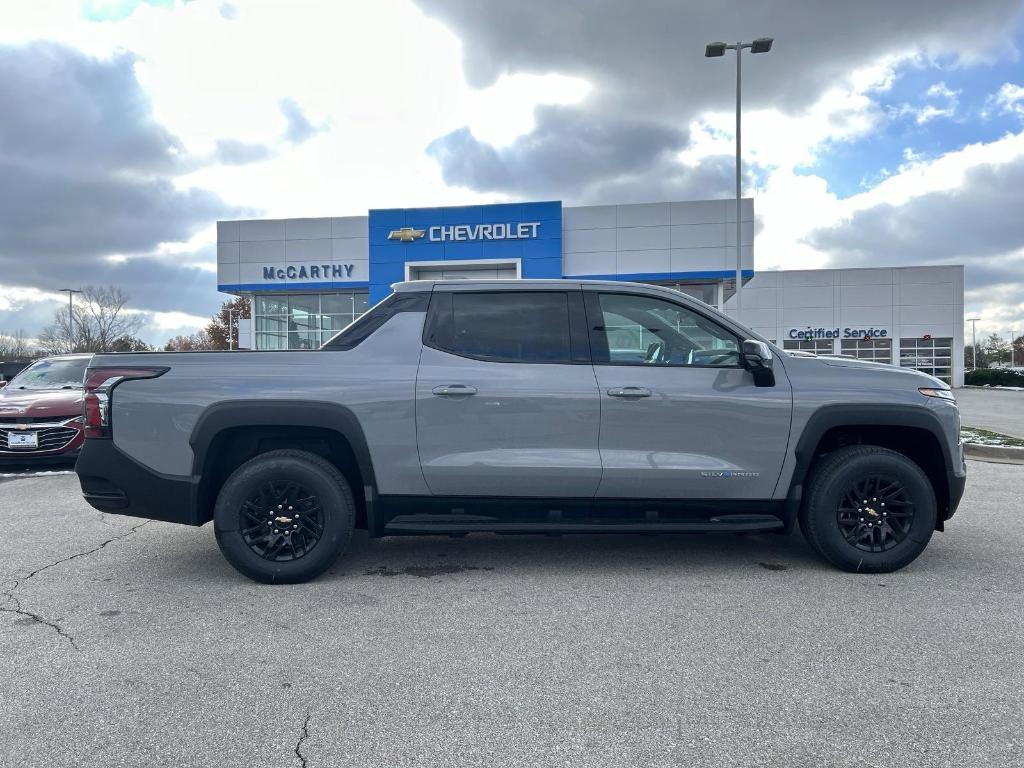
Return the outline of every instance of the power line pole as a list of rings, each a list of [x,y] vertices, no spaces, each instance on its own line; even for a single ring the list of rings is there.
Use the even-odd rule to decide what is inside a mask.
[[[82,293],[82,290],[65,288],[60,290],[60,292],[67,292],[69,297],[69,315],[68,319],[69,335],[69,347],[71,352],[75,352],[74,328],[73,305],[73,295],[77,293]]]
[[[972,323],[972,355],[973,359],[972,366],[972,370],[977,370],[977,355],[976,332],[976,322],[981,318],[967,318],[968,321]]]
[[[741,207],[741,69],[742,50],[748,49],[754,54],[766,53],[770,51],[773,43],[773,38],[759,38],[747,43],[739,42],[732,44],[718,42],[706,44],[705,57],[711,58],[724,56],[726,50],[734,50],[736,54],[736,135],[735,148],[736,152],[735,171],[736,194],[735,199],[736,211],[736,286],[735,290],[736,306],[736,320],[742,323],[742,284]]]

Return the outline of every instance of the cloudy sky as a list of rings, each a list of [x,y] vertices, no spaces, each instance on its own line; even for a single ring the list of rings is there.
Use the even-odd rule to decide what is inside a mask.
[[[224,297],[215,292],[215,222],[218,218],[355,215],[374,208],[552,198],[575,204],[725,197],[732,194],[733,61],[704,59],[704,42],[775,36],[772,53],[745,59],[745,193],[757,196],[756,268],[966,263],[966,313],[983,317],[978,332],[1024,329],[1024,15],[1021,0],[761,0],[287,0],[5,0],[0,38],[0,331],[38,333],[63,298],[56,290],[88,283],[122,285],[146,320],[143,336],[153,344],[202,325]]]

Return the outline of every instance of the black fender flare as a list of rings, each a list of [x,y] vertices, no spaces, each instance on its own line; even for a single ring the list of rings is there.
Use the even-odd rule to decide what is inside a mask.
[[[905,427],[925,430],[935,438],[941,450],[947,486],[944,490],[952,510],[960,499],[954,498],[953,459],[939,418],[926,406],[910,404],[839,404],[822,406],[811,414],[796,444],[794,468],[786,498],[798,508],[809,471],[815,455],[815,449],[828,431],[832,428],[850,426]]]
[[[193,428],[189,440],[193,453],[193,477],[200,478],[207,460],[209,450],[217,435],[230,428],[271,426],[286,427],[310,427],[329,430],[340,434],[352,448],[361,476],[365,498],[368,526],[372,535],[375,529],[374,503],[377,497],[377,486],[368,444],[359,420],[350,409],[340,404],[319,401],[247,399],[213,404],[203,411]]]

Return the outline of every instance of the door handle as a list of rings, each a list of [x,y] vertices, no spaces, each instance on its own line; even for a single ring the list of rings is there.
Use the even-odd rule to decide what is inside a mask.
[[[473,386],[461,384],[452,384],[450,385],[441,385],[433,388],[432,393],[439,396],[465,396],[477,394],[477,389]]]
[[[623,387],[615,387],[607,390],[608,395],[612,397],[627,398],[639,398],[648,397],[652,394],[650,390],[644,387],[629,386]]]

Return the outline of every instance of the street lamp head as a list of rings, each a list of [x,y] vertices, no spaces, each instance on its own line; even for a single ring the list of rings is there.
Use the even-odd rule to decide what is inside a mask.
[[[769,38],[759,38],[752,41],[751,48],[751,53],[757,54],[760,53],[766,53],[770,51],[773,43],[773,38]]]
[[[706,45],[705,56],[709,58],[714,57],[719,57],[724,56],[726,48],[726,43],[722,42],[714,42]]]

